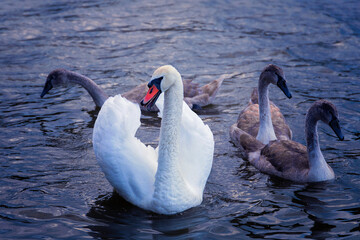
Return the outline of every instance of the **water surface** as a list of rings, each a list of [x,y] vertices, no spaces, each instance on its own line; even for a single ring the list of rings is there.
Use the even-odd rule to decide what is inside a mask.
[[[360,106],[360,6],[357,1],[157,1],[17,1],[3,0],[0,12],[0,67],[1,71],[0,92],[0,239],[59,238],[104,238],[142,238],[246,239],[260,238],[299,239],[358,239],[360,235]],[[240,72],[238,76],[225,81],[214,103],[198,112],[201,117],[212,129],[216,141],[213,168],[206,186],[203,204],[175,216],[163,216],[144,211],[127,203],[114,193],[97,164],[92,147],[92,132],[98,111],[86,91],[78,87],[54,89],[43,100],[39,97],[47,75],[51,70],[61,67],[81,73],[93,79],[110,95],[122,93],[141,83],[149,80],[153,70],[164,64],[173,64],[185,78],[204,84],[224,73]],[[322,123],[319,127],[320,143],[324,155],[336,174],[335,181],[315,184],[298,184],[277,179],[260,173],[240,157],[240,152],[229,141],[228,130],[248,101],[250,92],[256,85],[261,70],[271,62],[283,68],[294,98],[288,100],[276,86],[270,89],[271,99],[280,107],[294,134],[294,140],[304,144],[304,120],[307,109],[318,98],[327,98],[337,106],[345,141],[339,142],[330,128]],[[154,115],[145,115],[138,135],[146,144],[155,144],[161,120]]]

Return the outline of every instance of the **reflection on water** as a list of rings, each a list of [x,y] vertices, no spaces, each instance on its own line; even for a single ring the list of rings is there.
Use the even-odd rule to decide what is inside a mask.
[[[195,229],[205,225],[211,220],[207,216],[205,208],[190,209],[190,210],[171,216],[164,216],[145,211],[134,206],[127,202],[115,193],[105,196],[101,196],[99,199],[86,215],[90,218],[95,219],[101,224],[88,226],[92,231],[91,235],[95,237],[105,238],[122,238],[141,237],[142,235],[149,234],[165,236],[176,236],[185,234],[189,237],[200,237],[204,234],[193,233]]]
[[[0,125],[2,136],[0,140],[0,239],[56,238],[177,238],[219,239],[232,238],[334,239],[342,238],[357,239],[360,235],[360,149],[359,145],[360,59],[360,9],[357,1],[225,1],[116,1],[12,1],[4,0],[0,9],[0,65],[2,78],[0,82]],[[204,84],[226,73],[240,72],[238,76],[225,80],[214,103],[197,112],[212,130],[216,141],[213,168],[206,186],[203,203],[197,207],[173,216],[161,216],[134,207],[115,194],[97,164],[92,147],[92,130],[99,110],[84,90],[76,86],[53,90],[43,100],[39,98],[47,74],[52,70],[60,67],[79,72],[93,79],[111,96],[128,90],[149,79],[152,72],[162,64],[173,64],[185,78]],[[261,70],[269,62],[283,67],[293,98],[289,100],[270,87],[270,97],[281,109],[294,134],[294,140],[304,144],[304,122],[306,111],[313,102],[320,98],[328,98],[337,106],[345,141],[339,142],[329,128],[323,124],[319,125],[320,144],[324,155],[336,174],[334,181],[317,184],[298,184],[264,175],[242,159],[239,151],[229,141],[228,131],[247,102]],[[156,114],[144,114],[142,118],[142,126],[136,135],[146,143],[155,146],[158,140],[159,119]]]

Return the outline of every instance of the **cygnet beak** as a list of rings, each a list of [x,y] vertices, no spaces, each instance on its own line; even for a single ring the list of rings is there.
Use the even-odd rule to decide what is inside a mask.
[[[340,141],[344,140],[344,137],[341,130],[338,118],[333,118],[329,123],[329,125],[335,133],[339,139]]]
[[[49,90],[50,91],[53,87],[53,86],[51,82],[52,81],[46,81],[45,85],[41,94],[40,97],[43,98],[43,96],[47,94]]]
[[[283,77],[279,76],[278,77],[277,85],[289,99],[292,98],[292,95],[289,90],[286,84],[286,80]]]

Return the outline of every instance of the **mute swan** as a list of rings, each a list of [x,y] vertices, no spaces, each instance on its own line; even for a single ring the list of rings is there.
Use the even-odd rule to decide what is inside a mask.
[[[87,77],[77,73],[64,69],[55,69],[48,76],[43,90],[41,94],[41,98],[50,91],[53,87],[62,86],[66,86],[71,83],[79,84],[86,89],[91,96],[98,107],[101,107],[108,97],[108,96],[94,81]],[[235,73],[231,74],[223,74],[217,79],[201,87],[197,83],[193,83],[190,79],[183,82],[184,86],[184,101],[193,109],[197,109],[205,106],[211,104],[215,97],[224,79],[233,77],[239,73]],[[147,82],[139,85],[127,92],[122,94],[123,97],[135,103],[139,103],[144,97],[147,91]],[[141,109],[147,111],[158,111],[155,105],[151,109],[147,109],[141,106]]]
[[[256,168],[265,173],[298,182],[315,182],[333,179],[335,175],[331,167],[326,162],[320,149],[317,131],[317,122],[320,120],[329,125],[341,141],[344,139],[339,123],[337,109],[332,103],[326,100],[318,100],[309,109],[306,116],[305,127],[306,143],[307,147],[294,141],[288,140],[281,140],[273,141],[266,145],[264,145],[253,137],[248,134],[244,133],[240,136],[240,143],[245,150],[248,159]]]
[[[159,68],[155,71],[148,85],[149,90],[141,104],[149,109],[156,103],[162,115],[159,146],[155,149],[150,146],[145,146],[135,135],[140,123],[140,110],[139,106],[118,95],[114,97],[109,97],[102,107],[95,123],[93,135],[93,145],[96,157],[107,179],[120,195],[133,204],[141,208],[162,214],[174,214],[198,205],[202,202],[202,194],[211,169],[213,157],[214,145],[213,135],[209,127],[189,108],[187,104],[183,104],[183,86],[179,72],[173,66],[167,65]],[[160,92],[164,92],[159,98]]]
[[[269,104],[268,91],[268,86],[271,84],[277,85],[284,93],[290,99],[292,96],[286,85],[286,81],[284,77],[283,71],[280,67],[270,64],[262,72],[259,78],[258,87],[258,91],[254,90],[252,94],[248,105],[239,115],[237,122],[230,127],[230,136],[232,141],[236,146],[240,147],[239,140],[240,134],[244,131],[257,139],[264,144],[266,144],[270,141],[278,139],[291,139],[292,135],[291,131],[279,109],[276,105],[271,102]]]

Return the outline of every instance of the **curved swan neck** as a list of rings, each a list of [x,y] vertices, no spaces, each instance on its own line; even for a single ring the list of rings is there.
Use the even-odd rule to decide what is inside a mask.
[[[265,81],[261,78],[259,79],[258,88],[258,96],[259,108],[260,120],[259,118],[260,123],[259,130],[256,139],[260,141],[265,144],[269,144],[269,141],[275,140],[277,139],[274,130],[272,122],[271,117],[270,105],[268,95],[268,90],[269,82]]]
[[[322,154],[320,147],[317,130],[317,124],[318,120],[315,118],[310,115],[309,113],[306,119],[305,130],[307,148],[309,163],[310,168],[311,168],[315,166],[324,161],[325,163],[325,160]]]
[[[305,129],[307,149],[309,165],[309,171],[308,175],[309,181],[323,181],[333,179],[335,175],[333,171],[324,158],[320,148],[318,137],[317,129],[317,125],[318,119],[314,116],[312,112],[308,112],[306,119]]]
[[[158,167],[155,178],[153,201],[155,206],[162,206],[161,209],[156,209],[160,212],[166,212],[173,211],[174,206],[177,204],[175,200],[181,195],[186,194],[182,191],[186,185],[179,168],[179,158],[180,150],[179,146],[180,142],[180,124],[182,115],[183,93],[183,88],[181,80],[180,82],[176,83],[164,93],[164,104],[163,115],[161,123],[158,159]]]
[[[69,82],[75,83],[81,85],[82,87],[86,89],[93,99],[93,100],[97,106],[101,107],[104,103],[107,100],[108,96],[94,81],[80,74],[72,72],[69,72],[68,75]]]
[[[182,112],[183,96],[183,89],[182,82],[178,81],[164,93],[164,104],[163,115],[161,123],[160,135],[159,148],[159,171],[161,167],[170,167],[170,165],[174,164],[179,154],[179,144],[180,125]]]

